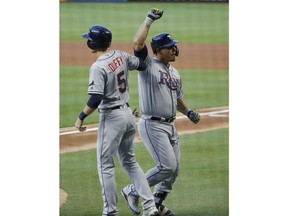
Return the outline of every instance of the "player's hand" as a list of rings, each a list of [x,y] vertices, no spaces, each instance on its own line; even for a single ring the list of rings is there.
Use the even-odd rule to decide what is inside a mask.
[[[160,10],[156,8],[152,8],[148,11],[147,16],[148,19],[149,17],[152,21],[152,22],[156,20],[161,18],[164,12],[165,11]]]
[[[79,118],[78,116],[75,123],[75,127],[81,132],[84,132],[86,129],[86,127],[81,126],[83,125],[83,121],[79,119]]]
[[[141,113],[137,111],[137,108],[135,108],[132,112],[133,115],[138,118],[138,116],[139,118],[141,114],[139,114]]]
[[[194,112],[191,110],[190,110],[187,115],[187,116],[193,123],[197,124],[200,120],[200,115],[198,113]]]

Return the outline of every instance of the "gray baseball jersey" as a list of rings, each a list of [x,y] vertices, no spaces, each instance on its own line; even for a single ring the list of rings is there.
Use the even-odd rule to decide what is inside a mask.
[[[115,168],[114,156],[118,155],[120,164],[130,178],[139,194],[143,199],[143,208],[147,208],[155,206],[152,193],[147,182],[143,171],[136,161],[134,153],[134,139],[136,131],[136,125],[135,120],[132,114],[132,110],[126,105],[129,101],[128,84],[128,70],[132,70],[138,68],[139,62],[138,58],[122,51],[116,50],[111,50],[104,55],[100,56],[91,67],[90,70],[88,94],[102,94],[103,98],[99,106],[99,123],[97,139],[97,166],[100,182],[102,187],[103,209],[102,215],[118,215],[117,204],[118,201],[114,176],[114,166]]]
[[[139,99],[141,113],[145,115],[149,115],[159,117],[168,118],[176,116],[177,106],[177,98],[181,98],[183,95],[183,93],[180,76],[177,70],[171,65],[168,67],[151,56],[148,55],[144,62],[147,64],[147,69],[138,73]]]
[[[125,104],[129,102],[128,76],[128,70],[133,70],[137,68],[139,64],[139,60],[137,57],[129,55],[128,53],[118,50],[111,50],[104,55],[97,59],[97,61],[91,66],[90,71],[89,81],[88,94],[100,94],[105,95],[99,107],[101,109],[105,109]]]

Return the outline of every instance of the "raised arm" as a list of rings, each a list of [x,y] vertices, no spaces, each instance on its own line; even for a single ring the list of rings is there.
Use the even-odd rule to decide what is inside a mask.
[[[134,37],[133,43],[133,47],[135,51],[139,51],[142,50],[145,45],[145,41],[146,41],[151,24],[156,20],[161,18],[163,14],[163,12],[165,12],[155,8],[151,8],[148,12],[146,18],[142,24],[141,24],[136,33]]]

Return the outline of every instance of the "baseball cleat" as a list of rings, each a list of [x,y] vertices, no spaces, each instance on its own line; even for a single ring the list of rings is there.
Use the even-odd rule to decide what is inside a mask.
[[[158,208],[160,214],[158,215],[163,216],[176,216],[175,213],[174,213],[166,207],[164,205],[160,205]]]
[[[142,216],[159,216],[159,213],[156,207],[153,207],[149,208],[143,211],[143,212]]]
[[[139,199],[139,197],[133,194],[132,193],[130,189],[129,191],[129,185],[125,187],[121,190],[121,194],[122,196],[125,200],[128,206],[132,212],[136,215],[140,215],[141,212],[140,211],[138,207]]]

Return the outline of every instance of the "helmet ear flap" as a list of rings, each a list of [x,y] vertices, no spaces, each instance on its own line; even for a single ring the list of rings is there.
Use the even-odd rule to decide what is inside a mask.
[[[175,47],[176,51],[175,56],[179,56],[179,50],[177,46],[175,44]]]
[[[152,50],[154,55],[155,54],[156,56],[158,48],[153,48]]]
[[[87,46],[91,49],[93,50],[96,49],[96,43],[92,41],[88,40],[87,41]]]

